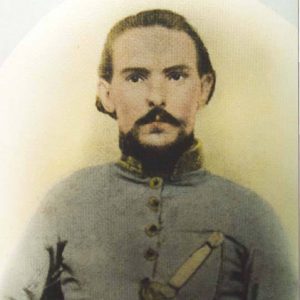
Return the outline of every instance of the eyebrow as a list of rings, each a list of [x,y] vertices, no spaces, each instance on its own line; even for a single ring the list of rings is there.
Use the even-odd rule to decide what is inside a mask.
[[[147,75],[151,72],[148,69],[140,67],[127,67],[129,68],[125,68],[121,70],[121,74],[131,73],[135,73],[134,72],[143,74]]]
[[[191,68],[189,66],[185,65],[174,65],[176,66],[172,66],[164,69],[163,71],[165,74],[176,71],[189,71]]]
[[[148,68],[138,67],[128,67],[121,70],[121,74],[131,73],[136,72],[142,74],[148,75],[150,74],[150,70],[146,69]],[[167,74],[171,72],[180,71],[189,71],[191,68],[188,66],[183,64],[181,65],[176,65],[169,67],[163,69],[163,73]]]

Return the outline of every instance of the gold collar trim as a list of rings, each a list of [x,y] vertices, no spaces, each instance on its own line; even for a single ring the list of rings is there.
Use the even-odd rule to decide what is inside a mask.
[[[176,164],[173,172],[172,177],[176,177],[181,175],[181,174],[197,170],[201,168],[203,164],[202,143],[196,139],[194,143],[190,149],[183,153],[179,159]],[[134,173],[140,176],[144,176],[141,162],[131,156],[126,156],[122,155],[121,159],[117,163],[118,166],[132,173]]]

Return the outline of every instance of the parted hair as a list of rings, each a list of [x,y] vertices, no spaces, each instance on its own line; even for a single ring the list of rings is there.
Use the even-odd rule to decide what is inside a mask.
[[[189,35],[195,44],[197,55],[197,65],[198,73],[200,77],[206,74],[211,74],[213,78],[213,85],[207,101],[207,104],[212,97],[215,87],[216,75],[211,63],[208,52],[204,44],[196,30],[188,23],[184,17],[169,10],[156,9],[139,12],[138,14],[129,16],[121,20],[113,26],[107,36],[101,58],[101,61],[98,70],[98,76],[109,82],[111,82],[113,75],[113,66],[112,49],[114,41],[124,32],[131,29],[144,27],[159,26],[174,30],[182,31]],[[110,113],[106,111],[102,104],[100,99],[97,97],[96,105],[99,111],[109,114],[111,117],[116,118],[115,113]]]

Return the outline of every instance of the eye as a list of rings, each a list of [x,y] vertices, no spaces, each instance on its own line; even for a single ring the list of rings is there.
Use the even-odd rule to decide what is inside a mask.
[[[126,81],[133,82],[133,83],[137,83],[142,81],[145,80],[145,76],[144,76],[141,74],[137,73],[134,73],[130,74],[130,75],[126,77]]]
[[[177,81],[185,79],[188,75],[185,73],[179,71],[175,71],[173,72],[169,72],[171,73],[167,74],[168,79],[171,80]]]

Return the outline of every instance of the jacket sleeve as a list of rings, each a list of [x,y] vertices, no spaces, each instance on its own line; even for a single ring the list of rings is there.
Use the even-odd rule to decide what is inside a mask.
[[[248,288],[248,294],[247,299],[252,300],[292,300],[297,299],[297,289],[296,272],[292,269],[291,252],[291,247],[278,218],[271,207],[261,200],[259,204],[256,201],[256,206],[253,210],[249,210],[245,219],[248,225],[245,231],[250,237],[249,254],[249,258],[247,270],[249,279]]]
[[[46,198],[45,204],[40,207],[31,221],[25,233],[10,259],[3,277],[1,280],[0,299],[19,300],[40,300],[47,282],[47,278],[51,261],[50,258],[52,252],[52,258],[54,253],[53,251],[59,239],[55,225],[55,210],[51,205],[47,205],[48,197]]]
[[[295,277],[295,273],[292,268],[290,252],[291,248],[278,218],[271,207],[264,201],[249,190],[239,195],[239,199],[234,207],[232,206],[230,217],[225,222],[231,224],[231,230],[225,232],[226,238],[222,245],[220,275],[217,286],[215,300],[296,300],[297,284]]]

